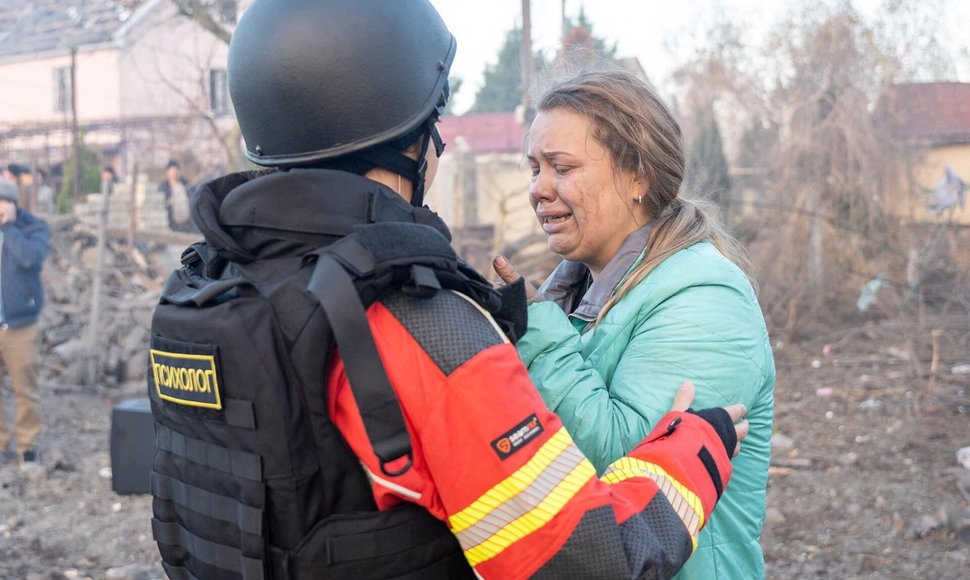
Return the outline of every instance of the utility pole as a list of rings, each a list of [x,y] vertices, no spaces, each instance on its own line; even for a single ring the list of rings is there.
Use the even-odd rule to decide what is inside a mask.
[[[534,79],[535,71],[532,44],[531,29],[531,0],[522,0],[521,4],[522,8],[522,43],[520,49],[521,73],[521,82],[522,86],[521,103],[526,112],[525,117],[526,124],[532,121],[528,112],[529,104],[529,95]]]
[[[77,48],[72,46],[70,54],[71,55],[70,74],[70,82],[72,125],[73,171],[72,189],[73,203],[77,204],[80,198],[80,184],[81,180],[80,171],[80,150],[77,108],[76,71],[76,62]]]
[[[98,231],[96,250],[96,263],[92,278],[91,301],[89,323],[86,344],[88,354],[86,374],[84,384],[88,386],[95,386],[101,374],[101,367],[104,357],[99,344],[102,308],[103,279],[105,272],[105,257],[107,241],[111,196],[113,192],[114,182],[114,174],[102,170],[101,179],[101,206],[99,214]]]
[[[561,32],[560,36],[561,48],[561,58],[565,57],[566,41],[568,30],[568,21],[566,13],[566,0],[561,0]]]

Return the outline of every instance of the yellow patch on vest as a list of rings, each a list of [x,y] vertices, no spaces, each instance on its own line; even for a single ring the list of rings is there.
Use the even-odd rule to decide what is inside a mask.
[[[222,409],[222,405],[214,356],[166,352],[161,350],[151,349],[150,356],[152,375],[158,397],[164,400],[183,405],[213,409]]]

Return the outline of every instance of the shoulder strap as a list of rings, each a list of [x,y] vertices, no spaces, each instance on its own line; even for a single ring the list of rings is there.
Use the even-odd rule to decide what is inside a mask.
[[[412,452],[410,439],[398,401],[380,359],[360,297],[348,272],[328,252],[317,252],[317,261],[307,288],[319,301],[328,319],[344,364],[371,445],[381,462],[381,470],[388,476],[401,475],[412,465]],[[405,466],[395,472],[389,472],[385,465],[403,456],[408,458]]]
[[[353,233],[326,247],[311,253],[317,260],[308,287],[324,309],[339,350],[372,447],[381,461],[381,470],[388,476],[400,475],[411,467],[411,443],[399,404],[378,354],[364,308],[391,285],[414,297],[427,297],[444,288],[457,290],[467,295],[491,312],[500,314],[498,319],[510,336],[517,337],[523,332],[525,307],[524,284],[512,285],[518,292],[497,293],[487,281],[458,259],[447,239],[429,226],[406,223],[379,223],[357,226]],[[385,465],[404,456],[409,457],[406,466],[390,474]],[[520,320],[505,316],[506,310],[521,311]]]

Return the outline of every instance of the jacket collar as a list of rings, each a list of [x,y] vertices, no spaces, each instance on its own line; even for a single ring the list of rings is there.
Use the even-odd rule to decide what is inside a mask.
[[[595,320],[617,287],[642,258],[652,229],[652,222],[629,234],[617,252],[596,279],[592,279],[588,268],[581,263],[567,260],[563,260],[537,291],[538,300],[552,301],[559,305],[567,315],[588,322]]]
[[[351,173],[321,169],[296,169],[292,170],[263,170],[228,174],[202,185],[193,196],[192,215],[207,242],[226,259],[242,264],[279,255],[291,255],[314,250],[350,233],[357,225],[380,222],[400,222],[419,223],[433,227],[450,239],[450,233],[438,216],[426,208],[415,208],[390,189],[374,181]]]

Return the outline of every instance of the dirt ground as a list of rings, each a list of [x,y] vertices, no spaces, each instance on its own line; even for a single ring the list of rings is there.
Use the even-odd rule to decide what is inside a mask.
[[[970,567],[970,473],[958,463],[955,451],[970,444],[970,327],[965,314],[940,326],[936,380],[930,380],[931,338],[902,325],[886,323],[844,330],[795,345],[777,344],[776,441],[768,499],[769,514],[763,536],[768,578],[967,578]],[[109,441],[112,405],[142,394],[144,386],[136,384],[90,392],[79,387],[46,384],[41,387],[47,427],[40,440],[43,469],[26,474],[8,460],[0,468],[0,579],[106,578],[144,580],[163,578],[149,528],[150,498],[136,495],[118,496],[111,491]]]

